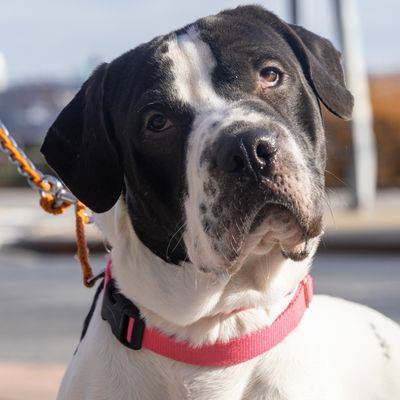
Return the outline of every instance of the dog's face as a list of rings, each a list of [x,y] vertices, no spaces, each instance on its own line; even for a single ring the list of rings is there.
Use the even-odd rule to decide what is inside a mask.
[[[74,194],[93,211],[103,212],[111,208],[123,192],[133,226],[140,240],[158,256],[171,263],[190,261],[203,270],[223,273],[236,271],[250,253],[264,254],[278,245],[285,256],[299,261],[309,253],[308,242],[320,235],[324,193],[325,143],[319,102],[339,116],[348,119],[352,108],[352,97],[345,87],[338,53],[328,41],[301,28],[288,25],[260,7],[247,6],[202,19],[178,31],[155,39],[98,68],[50,129],[42,149],[46,158]]]

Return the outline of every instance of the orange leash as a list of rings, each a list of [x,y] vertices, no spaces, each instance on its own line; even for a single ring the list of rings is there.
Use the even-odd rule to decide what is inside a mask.
[[[85,211],[85,206],[78,200],[75,205],[76,232],[77,253],[77,257],[80,263],[82,272],[83,284],[87,287],[92,287],[95,282],[93,279],[93,272],[89,260],[89,250],[87,244],[85,233],[85,225],[89,223],[90,219]]]
[[[54,215],[62,214],[70,205],[75,204],[76,239],[77,249],[77,257],[80,263],[83,278],[83,282],[86,287],[91,287],[95,282],[89,260],[89,253],[85,233],[85,225],[90,223],[90,219],[86,212],[86,207],[73,196],[63,185],[58,179],[52,176],[42,174],[34,165],[24,152],[17,144],[1,121],[0,122],[0,147],[8,156],[9,160],[17,166],[19,173],[25,177],[30,185],[38,189],[40,194],[40,205],[44,211]]]

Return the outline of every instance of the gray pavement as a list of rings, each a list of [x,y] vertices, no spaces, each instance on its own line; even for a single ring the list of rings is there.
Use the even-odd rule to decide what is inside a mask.
[[[7,252],[3,251],[0,255],[0,267],[2,279],[0,281],[0,360],[7,360],[33,362],[67,362],[76,344],[85,314],[89,307],[93,291],[83,287],[81,283],[80,267],[72,256],[45,256],[32,252]],[[104,264],[101,257],[94,257],[91,262],[100,270]]]
[[[79,268],[72,256],[43,255],[27,252],[4,252],[0,253],[1,282],[0,280],[0,361],[11,361],[37,363],[53,363],[64,364],[69,360],[78,341],[83,320],[89,308],[94,291],[85,288],[81,285]],[[400,322],[400,255],[386,255],[382,254],[363,256],[351,254],[321,254],[316,257],[313,274],[316,280],[316,291],[339,296],[364,303],[381,311]],[[104,257],[97,256],[92,260],[99,271],[104,265]]]

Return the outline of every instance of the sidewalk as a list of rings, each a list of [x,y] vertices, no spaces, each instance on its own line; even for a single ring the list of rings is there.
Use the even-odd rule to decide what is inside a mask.
[[[326,230],[319,251],[329,250],[330,251],[358,251],[369,252],[373,251],[396,252],[400,252],[400,189],[387,189],[378,193],[375,209],[370,212],[359,212],[350,210],[347,206],[348,202],[348,197],[345,192],[334,192],[329,197],[329,202],[331,209],[326,211],[325,218]]]
[[[29,400],[53,400],[56,398],[58,387],[65,370],[65,366],[57,364],[46,364],[42,365],[34,363],[21,363],[5,362],[0,364],[0,385],[1,391],[0,396],[0,400],[20,400],[24,399]],[[16,382],[21,382],[21,384],[16,384]]]
[[[71,252],[75,251],[75,218],[72,206],[60,215],[54,216],[43,211],[39,205],[39,197],[36,192],[28,188],[19,188],[15,189],[0,189],[0,247],[5,246],[13,246],[46,252]],[[88,226],[86,230],[87,238],[89,246],[92,251],[103,250],[104,248],[101,235],[95,226]]]
[[[366,213],[350,211],[346,206],[347,200],[346,193],[342,191],[332,193],[327,201],[331,209],[327,208],[325,218],[326,229],[319,251],[379,251],[400,252],[400,189],[391,189],[379,192],[374,212]],[[75,252],[74,217],[72,208],[67,210],[65,214],[58,216],[49,215],[42,211],[38,205],[38,198],[36,193],[29,189],[2,189],[0,199],[0,246],[9,245],[46,252]],[[92,252],[104,250],[102,238],[96,227],[90,225],[87,230],[89,246]]]

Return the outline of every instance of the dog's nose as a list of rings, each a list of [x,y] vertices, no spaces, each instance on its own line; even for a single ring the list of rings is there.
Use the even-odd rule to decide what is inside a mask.
[[[241,175],[251,172],[263,175],[268,175],[271,171],[271,169],[276,152],[276,142],[277,134],[273,132],[269,132],[264,130],[249,130],[235,135],[224,136],[218,150],[217,159],[217,165],[218,169],[225,173]]]

